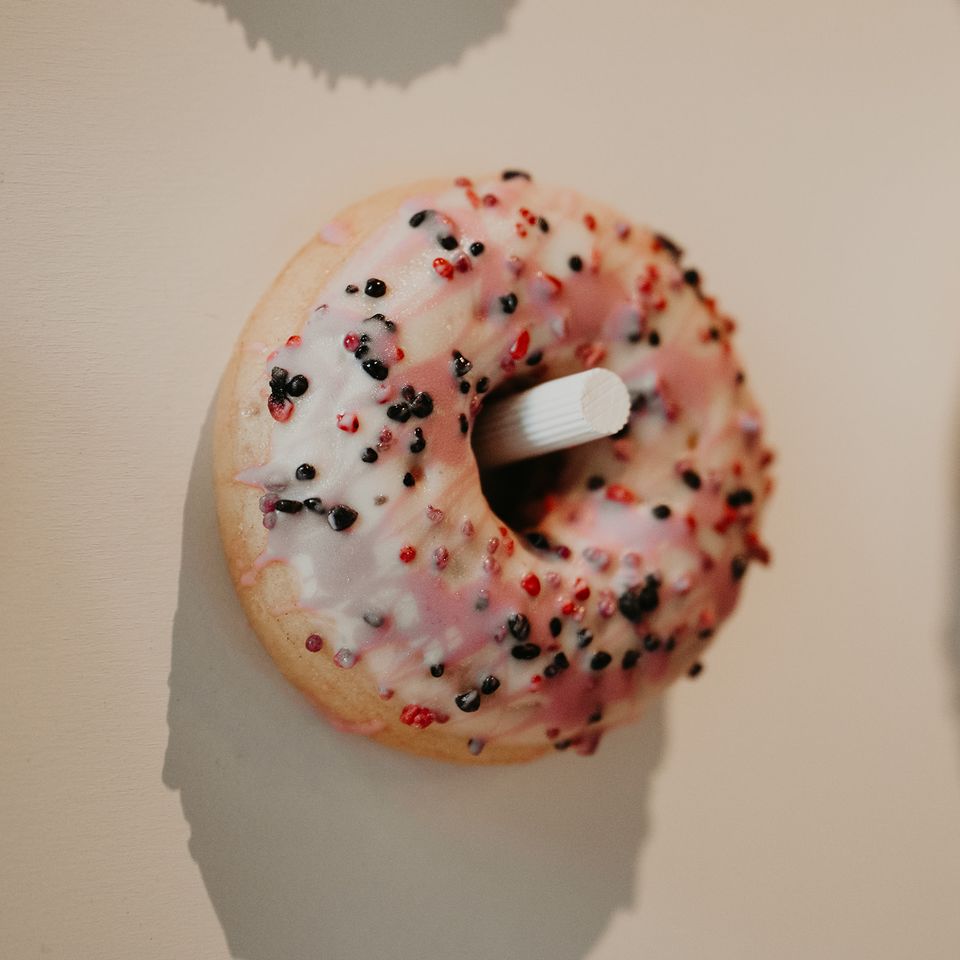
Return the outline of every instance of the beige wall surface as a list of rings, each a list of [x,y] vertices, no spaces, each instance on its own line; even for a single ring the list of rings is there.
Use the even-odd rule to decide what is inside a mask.
[[[6,488],[0,500],[0,957],[75,960],[445,958],[956,959],[960,950],[960,5],[952,0],[591,0],[350,0],[85,0],[0,0],[0,456]],[[211,510],[209,408],[240,323],[286,258],[343,204],[400,180],[509,166],[581,188],[678,237],[740,323],[739,339],[777,447],[779,487],[767,528],[776,563],[750,574],[744,605],[722,635],[697,683],[682,683],[640,727],[614,733],[590,761],[562,755],[521,770],[452,769],[410,759],[332,731],[277,676],[241,618],[222,564]]]

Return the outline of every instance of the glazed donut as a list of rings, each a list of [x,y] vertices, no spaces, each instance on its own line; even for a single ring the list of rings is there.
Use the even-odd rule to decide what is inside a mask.
[[[520,170],[496,176],[422,183],[365,200],[326,225],[286,267],[248,321],[221,385],[216,424],[216,492],[223,540],[233,579],[254,630],[286,676],[340,727],[416,753],[463,762],[520,762],[557,748],[590,754],[605,729],[629,721],[675,677],[699,673],[703,652],[720,623],[732,612],[749,562],[768,559],[757,526],[771,483],[760,415],[731,342],[735,324],[704,291],[698,271],[684,267],[678,245],[567,189],[541,187]],[[474,456],[470,437],[485,404],[516,390],[597,366],[616,372],[630,389],[631,417],[618,434],[535,461],[484,472]]]

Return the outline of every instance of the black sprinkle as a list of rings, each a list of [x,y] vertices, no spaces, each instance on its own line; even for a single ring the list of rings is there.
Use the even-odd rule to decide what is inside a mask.
[[[286,385],[286,393],[292,397],[298,397],[303,395],[308,388],[309,382],[305,376],[301,375],[296,375]]]
[[[622,668],[625,670],[633,669],[636,665],[640,657],[640,652],[634,648],[626,651],[622,659]]]
[[[364,322],[381,322],[389,332],[395,332],[396,328],[396,323],[386,318],[384,314],[380,313],[375,313],[369,317],[365,318]]]
[[[469,426],[468,418],[465,414],[461,413],[459,416],[459,424],[460,430],[462,434],[466,434],[468,432]]]
[[[509,631],[514,638],[521,641],[525,641],[529,636],[531,627],[528,618],[524,615],[520,613],[515,613],[508,616],[507,625]]]
[[[600,708],[597,708],[590,716],[587,721],[588,724],[594,724],[600,722],[602,719],[602,712]]]
[[[495,676],[489,675],[484,677],[481,684],[481,692],[486,695],[493,694],[500,686],[500,680]]]
[[[513,314],[518,306],[518,300],[516,294],[512,292],[498,298],[505,314]]]
[[[554,657],[553,663],[556,668],[561,671],[568,669],[570,665],[567,657],[565,653],[562,651],[557,653]]]
[[[661,339],[660,334],[656,331],[651,331],[648,337],[648,341],[651,347],[657,347],[661,344]]]
[[[504,170],[501,175],[502,180],[506,181],[517,178],[521,178],[529,181],[532,179],[531,175],[525,171],[510,169],[508,170]]]
[[[581,628],[577,633],[577,647],[581,649],[588,647],[592,642],[594,638],[592,631],[587,628]]]
[[[701,280],[699,272],[693,268],[689,268],[683,272],[683,278],[686,283],[696,288],[700,286]]]
[[[537,219],[537,224],[540,230],[545,233],[549,232],[549,224],[546,219],[541,216]]]
[[[587,489],[593,491],[600,489],[605,485],[605,479],[599,475],[591,475],[586,482]]]
[[[414,429],[414,438],[409,447],[411,453],[417,454],[422,452],[426,446],[426,442],[421,428],[418,427]]]
[[[411,413],[408,403],[397,403],[389,406],[386,411],[388,418],[403,423],[410,419]]]
[[[314,479],[316,475],[316,470],[311,464],[303,463],[296,468],[295,475],[297,480],[306,481]]]
[[[354,284],[348,284],[345,289],[346,294],[355,294],[359,291],[359,287]]]
[[[675,637],[670,636],[664,643],[664,648],[663,646],[665,652],[671,652],[675,649],[676,645],[676,641]]]
[[[736,385],[742,385],[745,381],[746,377],[743,371],[738,371],[735,378]]]
[[[454,250],[458,245],[457,239],[451,235],[439,235],[437,238],[439,245],[444,249],[448,251]]]
[[[583,259],[578,255],[574,255],[569,258],[568,265],[573,272],[580,272],[583,267]]]
[[[328,522],[332,529],[336,531],[342,531],[348,529],[356,521],[358,514],[356,510],[344,505],[337,505],[332,508],[327,515]]]
[[[364,371],[375,380],[381,381],[387,378],[389,374],[389,368],[379,359],[372,358],[363,361],[361,365]]]
[[[654,611],[659,605],[659,585],[655,578],[649,575],[643,586],[635,586],[630,588],[621,595],[618,600],[618,607],[622,615],[631,622],[638,622],[643,619],[644,615]]]
[[[520,660],[533,660],[541,654],[541,648],[536,644],[528,642],[512,646],[511,653],[514,658]]]
[[[525,534],[527,540],[535,549],[542,550],[550,550],[550,543],[546,535],[538,531],[531,531]]]
[[[660,648],[661,644],[661,639],[654,634],[646,634],[644,637],[642,642],[645,650],[649,652],[654,652]]]
[[[304,501],[304,506],[311,511],[322,515],[326,513],[326,509],[322,505],[322,501],[318,498],[309,498]]]
[[[367,280],[364,291],[366,295],[375,298],[381,298],[386,292],[387,287],[384,281],[378,278],[371,278]]]
[[[464,693],[458,695],[454,698],[457,706],[462,712],[474,712],[479,709],[480,703],[480,692],[474,688]]]
[[[541,363],[543,358],[543,351],[538,350],[528,356],[525,362],[527,366],[535,366]]]
[[[746,556],[742,555],[736,555],[731,562],[731,573],[734,580],[739,581],[745,574],[748,564],[748,560]],[[278,510],[279,508],[279,500],[278,502]]]
[[[559,671],[557,667],[552,664],[548,664],[543,671],[545,677],[551,678],[557,675]]]
[[[438,663],[430,666],[430,672],[431,676],[435,678],[439,678],[443,676],[444,670],[445,668],[443,663]]]
[[[454,372],[457,377],[462,377],[469,373],[472,368],[472,362],[465,357],[459,351],[455,350],[452,353]]]
[[[410,384],[406,384],[401,389],[401,395],[404,400],[408,401],[412,401],[416,394],[415,388]]]
[[[694,490],[700,489],[702,481],[700,475],[692,469],[687,469],[682,472],[681,476],[684,483],[690,488]]]
[[[356,359],[361,360],[369,353],[369,346],[366,344],[362,344],[354,351],[354,355]]]
[[[568,749],[573,743],[573,739],[567,739],[563,740],[557,741],[554,744],[554,748],[562,751]]]
[[[420,226],[424,221],[428,215],[428,211],[422,210],[411,216],[408,222],[411,227],[415,228]]]
[[[729,506],[735,509],[753,503],[754,499],[754,494],[749,488],[740,488],[728,494],[726,501]]]
[[[489,379],[486,377],[481,377],[477,382],[476,386],[476,390],[478,394],[482,394],[486,392],[489,388]]]
[[[460,392],[463,394],[469,393],[470,389],[470,384],[467,380],[462,380],[459,385]]]
[[[403,483],[407,488],[415,486],[416,481],[412,473],[406,472],[403,477]]]
[[[656,519],[664,520],[671,516],[671,508],[665,504],[660,504],[653,507],[651,512]]]
[[[704,668],[702,663],[697,662],[690,667],[688,671],[688,676],[691,678],[695,678],[701,674]]]
[[[433,400],[430,394],[426,392],[421,392],[416,394],[410,406],[410,411],[417,417],[422,419],[428,417],[434,410]]]
[[[663,249],[665,249],[668,253],[675,261],[679,261],[683,254],[682,248],[676,244],[673,240],[663,234],[656,234],[655,238]]]
[[[271,373],[271,383],[282,386],[286,382],[289,375],[287,370],[278,366],[273,366]]]
[[[551,636],[555,638],[559,636],[562,631],[562,620],[557,617],[553,617],[549,622],[549,629]]]
[[[367,447],[361,455],[361,460],[366,463],[374,463],[378,458],[378,452],[373,448]]]
[[[469,248],[469,252],[474,256],[479,256],[484,252],[485,248],[483,243],[478,241],[473,242]]]
[[[301,511],[303,507],[303,503],[301,501],[286,499],[278,499],[275,504],[275,509],[280,512],[285,513],[297,513]]]
[[[604,669],[611,663],[612,659],[611,655],[605,651],[597,651],[592,657],[590,661],[590,668],[595,671],[599,671]]]

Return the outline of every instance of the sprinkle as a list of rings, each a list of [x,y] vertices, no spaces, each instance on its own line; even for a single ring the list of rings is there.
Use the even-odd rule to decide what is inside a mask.
[[[694,490],[700,489],[702,481],[700,475],[695,471],[691,469],[685,469],[681,475],[683,482],[690,488]]]
[[[429,671],[432,677],[439,678],[443,676],[445,667],[442,662],[431,665]]]
[[[507,314],[513,314],[517,308],[518,304],[518,299],[515,293],[511,292],[506,295],[500,296],[499,300],[504,313]]]
[[[301,375],[296,375],[286,384],[286,393],[292,397],[300,397],[305,393],[309,386],[309,382],[305,376]]]
[[[651,512],[656,519],[665,520],[671,516],[671,510],[669,506],[665,504],[660,504],[653,507]]]
[[[640,651],[633,649],[629,649],[624,654],[622,660],[622,669],[629,670],[635,668],[640,658]]]
[[[553,665],[560,671],[568,669],[570,665],[566,655],[562,650],[554,656]]]
[[[293,415],[293,404],[284,397],[272,394],[268,400],[268,409],[273,419],[279,422],[285,422]]]
[[[583,261],[581,257],[577,255],[569,257],[568,265],[573,272],[580,272],[583,267]]]
[[[745,574],[748,564],[748,558],[744,555],[738,554],[731,560],[731,573],[734,581],[739,581]]]
[[[537,366],[543,361],[543,351],[537,351],[528,356],[525,362],[529,366]]]
[[[566,750],[575,742],[571,739],[566,739],[564,740],[556,741],[554,744],[555,749],[560,750]]]
[[[337,505],[330,509],[327,515],[328,522],[332,529],[339,532],[347,529],[352,526],[358,516],[357,511],[345,505]]]
[[[410,406],[410,411],[417,417],[421,419],[428,417],[434,410],[433,400],[430,394],[426,392],[421,392],[416,394]]]
[[[627,488],[620,484],[611,484],[607,487],[606,494],[606,498],[611,501],[624,504],[634,503],[636,500],[636,495]]]
[[[337,666],[344,669],[351,669],[356,663],[358,658],[355,652],[345,648],[340,648],[335,655],[334,661]]]
[[[649,652],[655,652],[661,647],[661,639],[654,634],[648,634],[643,637],[643,648]]]
[[[487,675],[482,680],[480,689],[483,694],[490,695],[494,693],[500,686],[500,681],[495,675]]]
[[[378,359],[367,359],[362,362],[361,366],[366,373],[375,380],[382,381],[386,379],[389,373],[389,369],[383,362]]]
[[[359,287],[354,284],[348,284],[345,289],[346,294],[355,294],[359,291]]]
[[[455,269],[449,261],[443,258],[439,257],[434,259],[433,264],[433,268],[438,275],[449,280],[454,276]]]
[[[303,503],[299,501],[287,499],[278,499],[275,504],[275,509],[280,512],[285,513],[297,513],[301,511],[303,507]]]
[[[375,448],[367,447],[361,455],[361,460],[366,463],[375,463],[379,455]]]
[[[541,655],[541,649],[538,645],[531,642],[514,645],[511,650],[511,654],[515,659],[522,660],[532,660]]]
[[[507,624],[509,631],[514,638],[521,641],[526,640],[530,633],[530,624],[528,618],[524,615],[520,613],[513,613],[508,617]]]
[[[458,695],[454,699],[457,706],[461,711],[469,713],[477,711],[480,706],[480,692],[476,689],[472,689],[468,691]]]
[[[396,403],[388,407],[386,413],[389,418],[395,421],[403,423],[410,419],[411,412],[408,403]]]
[[[380,313],[377,313],[365,318],[363,322],[377,322],[382,323],[386,330],[391,333],[396,331],[396,323],[386,318],[384,314]]]
[[[417,228],[422,224],[428,215],[428,211],[422,210],[412,215],[409,220],[409,225],[413,228]]]
[[[643,619],[644,615],[653,611],[659,606],[659,584],[655,578],[648,576],[644,585],[631,587],[618,598],[618,607],[622,615],[630,621],[636,623]]]
[[[316,470],[311,464],[303,463],[296,468],[295,476],[297,480],[306,481],[314,479],[316,475]]]
[[[468,740],[468,751],[475,756],[479,755],[482,751],[485,745],[485,741],[479,738],[472,738]]]
[[[601,708],[598,707],[590,716],[587,721],[588,724],[594,724],[600,722],[602,719],[602,713]]]
[[[506,181],[517,178],[521,178],[529,181],[532,179],[530,174],[524,171],[518,170],[510,169],[502,171],[501,178],[502,180]]]
[[[472,368],[472,363],[457,350],[453,350],[452,353],[454,372],[455,376],[462,379]]]
[[[476,241],[471,244],[469,248],[469,252],[474,256],[479,256],[484,252],[485,248],[484,244],[480,241]]]
[[[441,546],[434,549],[433,558],[435,567],[439,570],[443,570],[448,566],[450,554],[446,547]]]
[[[537,224],[540,230],[545,233],[549,232],[549,224],[544,217],[540,216],[537,219]]]
[[[672,240],[664,234],[655,234],[654,240],[655,244],[654,249],[658,250],[663,249],[672,257],[675,262],[680,260],[683,255],[683,249]]]
[[[423,451],[427,445],[423,433],[422,428],[418,427],[414,429],[414,441],[410,444],[409,449],[411,453],[417,454]]]
[[[583,649],[589,646],[592,642],[594,638],[592,631],[587,628],[581,628],[577,633],[577,647]]]
[[[408,564],[412,562],[415,559],[417,551],[412,545],[406,545],[399,550],[399,558],[403,563]]]
[[[432,505],[428,505],[426,512],[427,517],[431,523],[440,523],[444,518],[444,511]]]
[[[486,392],[489,388],[489,379],[486,377],[481,377],[477,382],[476,386],[476,390],[478,394],[482,394]]]
[[[411,472],[406,472],[403,477],[403,485],[409,488],[414,486],[416,482],[415,478]]]
[[[381,613],[374,611],[366,611],[361,618],[370,626],[376,628],[382,627],[386,619]]]
[[[323,640],[321,636],[317,634],[311,634],[306,639],[305,646],[308,651],[314,653],[319,651],[323,645]]]
[[[650,332],[648,339],[648,341],[651,347],[658,347],[661,342],[660,334],[655,330]]]
[[[453,251],[458,245],[458,241],[453,235],[438,235],[437,240],[440,246],[447,251]]]
[[[735,509],[753,503],[754,499],[754,495],[752,491],[747,488],[742,488],[734,491],[727,495],[726,501],[729,506]]]
[[[356,414],[338,413],[336,418],[338,428],[345,432],[352,433],[356,433],[359,428],[359,419]]]
[[[597,651],[592,657],[590,661],[590,669],[597,671],[603,670],[611,663],[612,659],[611,655],[605,651]]]
[[[469,424],[467,416],[462,413],[459,416],[459,426],[461,434],[466,434],[469,429]]]
[[[561,619],[557,617],[553,617],[549,622],[549,629],[551,636],[555,638],[559,636],[562,631],[562,623]]]
[[[309,498],[303,501],[305,507],[312,512],[317,513],[322,515],[326,513],[326,509],[322,505],[322,501],[318,498]]]
[[[701,674],[704,668],[702,663],[696,662],[689,668],[688,673],[688,677],[695,678]]]
[[[470,391],[470,385],[469,381],[462,380],[459,385],[460,392],[463,394],[468,394]]]
[[[537,596],[541,591],[541,586],[540,581],[536,574],[532,573],[527,573],[521,580],[521,587],[531,596]]]
[[[511,357],[515,360],[520,360],[526,355],[529,348],[530,340],[530,333],[525,329],[520,332],[509,351]]]
[[[407,725],[415,727],[419,729],[425,729],[433,723],[436,717],[432,710],[426,707],[422,707],[416,704],[407,704],[401,712],[400,717],[401,722]]]

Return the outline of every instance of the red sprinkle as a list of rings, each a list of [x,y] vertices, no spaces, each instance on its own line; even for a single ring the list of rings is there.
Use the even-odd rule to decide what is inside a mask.
[[[439,547],[435,549],[433,556],[435,565],[438,570],[442,570],[447,567],[449,560],[449,551],[444,547]]]
[[[323,641],[321,636],[317,634],[311,634],[306,638],[305,645],[306,649],[311,652],[317,652],[323,647]]]
[[[521,587],[531,596],[537,596],[541,591],[541,584],[539,579],[535,573],[527,573],[521,580]]]
[[[356,433],[359,428],[359,417],[355,414],[337,413],[337,425],[340,430],[350,433]]]
[[[595,217],[591,213],[586,213],[583,218],[584,223],[588,230],[593,231],[596,229],[596,221]]]
[[[500,202],[494,194],[488,193],[483,196],[482,201],[484,206],[491,207],[496,205]]]
[[[588,584],[580,578],[577,578],[574,584],[574,595],[576,599],[582,602],[590,598],[591,590]]]
[[[636,502],[636,495],[627,488],[619,484],[608,484],[605,495],[607,499],[619,503],[628,504]]]
[[[293,335],[288,338],[286,342],[286,346],[291,347],[296,347],[301,345],[302,341],[301,337],[297,335]]]
[[[402,710],[400,716],[401,722],[407,725],[415,727],[419,729],[425,729],[431,725],[437,718],[431,709],[415,704],[407,704]]]
[[[519,360],[526,356],[530,343],[530,334],[525,328],[518,336],[511,347],[509,352],[512,359]]]
[[[446,258],[439,257],[433,260],[433,267],[438,275],[448,280],[452,278],[454,274],[454,267]]]
[[[344,336],[343,345],[345,349],[351,352],[355,351],[359,347],[360,343],[359,336],[354,332],[349,332]]]
[[[410,545],[405,545],[399,552],[399,558],[403,563],[408,564],[414,560],[416,556],[416,549]]]
[[[456,178],[454,182],[455,186],[462,187],[470,187],[473,185],[471,180],[469,178],[461,176]]]
[[[294,406],[287,398],[275,398],[272,394],[268,401],[268,409],[272,417],[279,422],[285,422],[290,419],[293,413]]]

